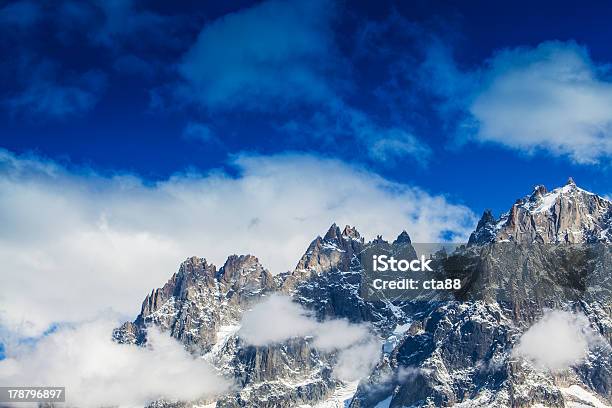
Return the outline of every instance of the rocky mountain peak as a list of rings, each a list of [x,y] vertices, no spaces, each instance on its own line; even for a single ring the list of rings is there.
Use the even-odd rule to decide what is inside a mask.
[[[216,341],[217,331],[221,325],[235,324],[245,309],[262,296],[276,289],[276,283],[270,272],[264,268],[254,255],[231,255],[219,270],[214,265],[207,262],[205,258],[191,257],[182,262],[178,270],[163,287],[154,290],[147,296],[142,304],[141,312],[134,322],[128,322],[114,331],[113,336],[118,342],[142,344],[146,341],[146,327],[150,324],[155,324],[183,343],[189,351],[199,354],[207,352]]]
[[[348,225],[347,224],[342,232],[342,237],[347,237],[353,239],[361,239],[361,237],[359,233],[356,228]]]
[[[154,289],[145,299],[142,304],[140,317],[144,318],[155,312],[168,300],[173,297],[183,297],[190,287],[202,284],[209,286],[214,286],[215,282],[216,268],[213,264],[209,264],[205,258],[200,258],[194,256],[187,259],[181,263],[179,269],[162,288]]]
[[[270,272],[264,268],[256,257],[252,255],[231,255],[226,261],[224,265],[219,271],[218,277],[220,289],[220,295],[226,299],[231,303],[238,305],[245,305],[257,298],[261,295],[275,288],[275,283],[274,278]]]
[[[216,278],[217,271],[215,265],[209,264],[205,258],[200,258],[195,256],[187,259],[180,264],[178,272],[171,277],[162,288],[154,289],[145,299],[142,305],[140,317],[145,318],[159,309],[165,302],[174,297],[179,298],[184,297],[191,287],[203,285],[209,287],[214,287],[216,283]]]
[[[180,264],[179,270],[179,274],[198,274],[206,272],[211,269],[215,269],[214,265],[208,263],[206,259],[194,256],[188,258]]]
[[[384,239],[382,235],[377,235],[375,239],[371,242],[374,244],[387,244],[388,242]]]
[[[478,227],[483,226],[490,223],[495,222],[495,219],[491,210],[490,209],[486,209],[483,213],[480,220],[478,224]]]
[[[600,241],[611,242],[612,236],[612,203],[604,198],[578,187],[571,177],[566,184],[549,192],[543,185],[536,186],[531,194],[521,199],[517,200],[508,213],[503,214],[499,219],[495,219],[490,213],[485,212],[475,231],[470,238],[469,244],[481,244],[493,241],[514,241],[524,243],[538,242],[547,243],[579,243]]]
[[[361,251],[364,245],[364,240],[356,229],[357,228],[346,225],[343,231],[334,222],[323,238],[319,236],[311,242],[305,254],[302,256],[294,270],[284,279],[281,285],[283,292],[292,292],[300,283],[312,278],[313,276],[336,270],[344,271],[348,271],[355,258]]]
[[[489,242],[493,240],[495,236],[496,226],[496,220],[492,213],[490,209],[484,211],[482,216],[477,225],[476,229],[470,236],[468,243],[468,245],[476,245],[483,244]]]
[[[530,197],[530,200],[536,200],[541,197],[547,194],[548,192],[547,188],[543,185],[536,185]]]
[[[354,227],[332,225],[322,239],[320,235],[313,240],[293,271],[273,278],[254,255],[231,255],[219,270],[203,258],[189,257],[164,286],[151,292],[143,303],[142,312],[134,322],[127,322],[112,333],[117,342],[145,345],[147,325],[155,325],[181,342],[188,351],[203,358],[238,385],[236,391],[221,397],[214,406],[223,408],[320,406],[362,408],[380,406],[492,406],[497,407],[568,406],[562,387],[532,370],[529,361],[517,360],[512,351],[525,326],[539,318],[545,308],[555,308],[575,301],[577,295],[590,295],[574,271],[586,271],[588,280],[596,283],[596,298],[586,296],[577,304],[606,338],[610,340],[609,303],[600,306],[601,293],[611,293],[603,283],[609,274],[610,256],[597,262],[574,256],[558,255],[566,248],[520,245],[496,245],[501,241],[530,242],[577,242],[570,239],[609,238],[612,222],[612,202],[569,183],[550,192],[543,186],[536,186],[531,194],[517,200],[508,212],[497,219],[489,209],[484,212],[470,240],[471,245],[484,245],[478,248],[459,247],[453,255],[451,267],[467,274],[466,301],[405,301],[399,300],[370,301],[362,296],[363,256],[378,248],[396,254],[412,248],[410,237],[404,230],[391,245],[380,236],[366,243]],[[310,336],[272,345],[252,346],[240,338],[239,326],[245,312],[263,297],[276,292],[288,295],[318,319],[344,319],[355,324],[367,324],[382,342],[383,356],[370,375],[360,380],[359,386],[339,382],[331,374],[339,356],[317,348]],[[590,355],[583,365],[563,373],[562,384],[579,384],[588,397],[598,395],[612,402],[609,348],[606,353]],[[202,405],[168,403],[148,406],[152,408],[194,407]],[[344,395],[353,395],[350,405]],[[442,256],[436,260],[445,266]]]
[[[249,275],[255,273],[261,273],[264,269],[257,257],[250,255],[235,255],[235,254],[228,257],[223,267],[219,269],[218,278],[221,282],[232,282],[242,276]]]
[[[336,223],[333,223],[328,230],[323,239],[327,241],[335,240],[343,238],[342,237],[342,233],[340,229],[337,225]]]
[[[406,244],[410,244],[411,242],[411,240],[409,235],[404,229],[398,236],[394,242],[392,243],[395,245]]]
[[[200,281],[206,282],[208,284],[213,284],[217,273],[217,269],[215,265],[208,263],[206,259],[193,256],[182,262],[174,280],[169,281],[166,285],[174,283],[175,291],[180,291],[185,289],[185,287]]]

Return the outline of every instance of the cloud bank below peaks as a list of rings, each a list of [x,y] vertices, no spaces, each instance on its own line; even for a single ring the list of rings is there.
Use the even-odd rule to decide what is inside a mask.
[[[37,386],[60,385],[66,387],[66,403],[70,406],[89,407],[112,406],[124,407],[143,406],[158,399],[177,400],[191,400],[211,398],[228,390],[231,386],[230,382],[219,376],[207,362],[189,355],[177,341],[152,326],[148,331],[149,346],[143,347],[115,343],[110,335],[119,322],[108,319],[101,319],[70,327],[63,327],[39,340],[33,345],[10,350],[5,360],[0,361],[0,383]]]
[[[262,346],[280,343],[296,337],[313,337],[313,346],[325,352],[337,352],[337,360],[332,373],[341,381],[353,381],[367,376],[379,360],[381,352],[381,345],[377,338],[371,332],[366,325],[352,324],[345,320],[339,319],[328,320],[320,322],[310,315],[308,311],[298,304],[292,301],[289,296],[273,295],[254,307],[243,316],[241,327],[237,334],[249,344],[257,346]]]

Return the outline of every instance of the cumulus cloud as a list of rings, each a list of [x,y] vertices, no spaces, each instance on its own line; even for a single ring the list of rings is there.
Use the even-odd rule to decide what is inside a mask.
[[[543,42],[535,47],[522,47],[500,50],[475,71],[463,71],[457,67],[448,50],[439,44],[432,46],[423,69],[430,79],[425,81],[433,92],[446,98],[444,114],[452,118],[451,112],[461,112],[463,116],[458,122],[458,132],[461,136],[483,142],[492,142],[527,153],[532,153],[541,150],[557,156],[566,156],[576,163],[594,164],[612,156],[612,113],[607,108],[612,101],[612,83],[609,67],[592,60],[586,48],[573,42]]]
[[[333,369],[333,375],[337,378],[343,381],[355,381],[363,378],[369,375],[378,362],[381,352],[381,347],[379,342],[371,338],[370,339],[361,341],[347,348],[340,351],[338,355],[338,360]],[[341,332],[336,334],[342,336]]]
[[[513,355],[525,358],[531,361],[538,367],[555,371],[566,369],[584,360],[590,347],[598,344],[598,339],[590,327],[588,320],[584,315],[559,310],[555,310],[547,313],[524,333],[513,351]]]
[[[417,188],[388,181],[376,175],[342,162],[305,155],[237,156],[232,163],[235,176],[222,172],[178,174],[166,180],[151,184],[131,175],[106,176],[87,169],[70,170],[52,162],[15,155],[3,150],[0,154],[0,283],[0,323],[32,336],[43,331],[53,322],[78,321],[108,307],[131,317],[135,315],[143,298],[152,288],[161,286],[176,270],[180,261],[196,254],[220,266],[229,254],[255,254],[274,274],[292,269],[312,239],[325,232],[333,222],[355,225],[369,239],[380,233],[392,240],[403,229],[409,230],[414,242],[439,242],[450,230],[461,240],[467,237],[475,222],[474,214],[466,207],[450,203],[442,196],[431,195]]]
[[[335,319],[319,322],[305,309],[287,296],[277,295],[272,295],[243,315],[239,336],[250,344],[260,346],[283,342],[296,337],[313,337],[313,345],[322,351],[339,353],[332,373],[339,379],[345,381],[354,381],[368,375],[379,360],[381,352],[381,344],[365,325],[352,324],[343,319]],[[274,319],[269,318],[274,315]]]
[[[109,335],[119,322],[108,319],[100,319],[72,327],[64,327],[42,338],[33,345],[11,348],[5,360],[0,361],[0,382],[4,385],[66,386],[66,403],[70,406],[88,407],[111,406],[144,406],[148,402],[163,398],[170,400],[192,400],[212,397],[229,389],[231,385],[228,381],[218,376],[209,364],[188,354],[178,342],[155,328],[149,328],[147,348],[115,343]]]

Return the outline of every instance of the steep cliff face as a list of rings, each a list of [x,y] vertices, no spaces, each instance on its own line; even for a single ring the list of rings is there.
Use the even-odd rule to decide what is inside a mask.
[[[390,243],[379,237],[367,243],[355,228],[332,225],[325,235],[314,239],[293,271],[273,277],[253,255],[231,256],[219,270],[201,258],[189,258],[163,287],[155,290],[144,300],[140,316],[113,332],[117,342],[146,344],[146,325],[155,324],[182,342],[189,351],[213,363],[222,373],[236,382],[238,389],[216,401],[216,407],[428,407],[447,406],[470,407],[539,407],[606,406],[612,403],[612,256],[610,248],[612,225],[612,202],[581,189],[571,182],[550,192],[540,186],[530,195],[516,202],[509,212],[497,219],[486,211],[466,246],[433,255],[438,275],[462,277],[463,287],[452,299],[434,296],[416,301],[369,300],[362,297],[364,261],[372,250],[390,254],[405,253],[417,254],[406,231]],[[271,292],[284,294],[313,312],[317,319],[341,318],[371,326],[380,340],[382,357],[375,369],[358,384],[344,384],[331,374],[337,354],[318,350],[310,337],[297,337],[282,343],[253,347],[240,338],[239,327],[243,313]],[[559,372],[544,370],[513,352],[524,332],[550,309],[566,310],[582,314],[599,340],[583,361]]]
[[[192,257],[182,263],[177,273],[161,288],[153,290],[145,299],[142,305],[141,312],[134,322],[126,323],[112,334],[116,340],[123,343],[143,344],[146,340],[146,325],[153,324],[166,331],[184,344],[189,351],[199,354],[206,354],[217,341],[217,334],[222,326],[237,324],[245,308],[267,293],[275,290],[274,277],[263,268],[256,257],[249,255],[241,256],[231,255],[220,270],[202,258]]]
[[[325,399],[332,394],[338,383],[332,376],[332,370],[329,356],[317,350],[310,339],[298,338],[278,344],[263,346],[245,345],[239,337],[233,335],[226,347],[218,357],[225,359],[226,374],[235,380],[239,387],[238,391],[220,398],[216,406],[227,408],[249,407],[284,408],[300,406]]]

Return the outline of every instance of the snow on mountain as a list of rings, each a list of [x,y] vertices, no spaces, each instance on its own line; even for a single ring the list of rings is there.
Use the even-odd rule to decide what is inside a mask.
[[[376,247],[392,253],[409,249],[417,254],[406,231],[390,243],[379,237],[367,243],[355,228],[332,225],[324,236],[314,238],[293,271],[273,277],[254,256],[231,256],[219,270],[202,258],[189,258],[162,288],[154,290],[144,301],[139,317],[114,331],[116,342],[145,345],[147,325],[156,325],[183,343],[188,351],[207,360],[236,384],[236,390],[215,402],[215,407],[293,407],[344,408],[456,406],[460,407],[609,406],[612,401],[612,256],[609,245],[599,252],[569,252],[564,244],[609,243],[612,223],[612,202],[577,187],[573,180],[549,193],[542,185],[512,206],[509,212],[496,219],[490,212],[485,212],[467,246],[460,247],[450,255],[461,271],[467,289],[454,301],[432,298],[425,301],[366,301],[361,295],[363,267],[360,256]],[[311,336],[297,337],[280,343],[261,346],[248,345],[240,336],[239,325],[244,313],[272,292],[287,295],[312,313],[316,320],[339,319],[370,326],[380,340],[382,356],[374,370],[358,382],[344,383],[332,375],[339,354],[317,348]],[[598,340],[580,362],[559,372],[543,371],[513,351],[524,333],[550,309],[560,309],[585,316],[588,328]],[[154,406],[172,405],[159,400]]]
[[[536,242],[547,243],[564,242],[568,243],[601,242],[612,242],[612,230],[610,226],[612,218],[612,202],[607,199],[580,188],[570,178],[566,184],[549,192],[543,185],[536,186],[531,194],[521,199],[517,200],[508,212],[495,219],[490,211],[486,211],[480,221],[475,232],[470,237],[469,244],[481,244],[493,241],[512,241],[525,243]]]

